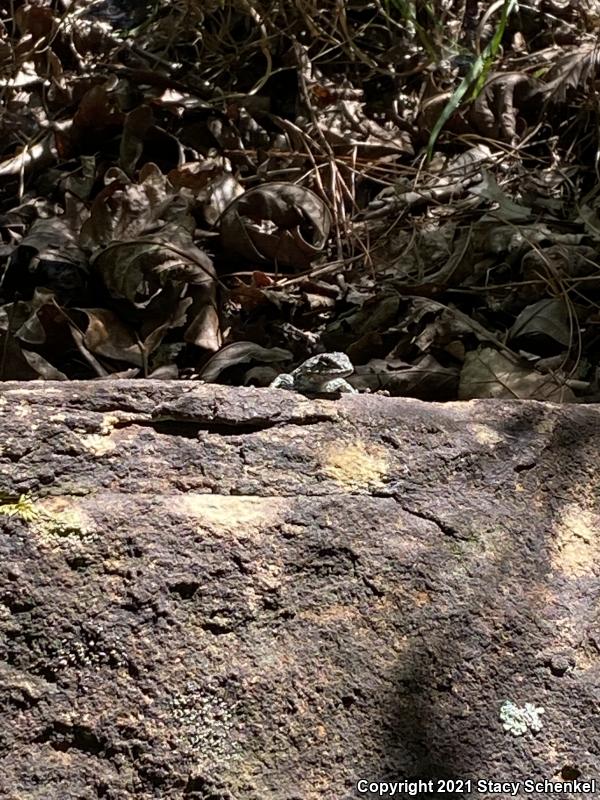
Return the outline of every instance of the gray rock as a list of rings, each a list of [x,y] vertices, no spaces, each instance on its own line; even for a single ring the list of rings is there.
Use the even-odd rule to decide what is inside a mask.
[[[331,402],[278,391],[125,379],[112,382],[0,384],[0,796],[18,800],[193,798],[208,800],[275,800],[373,797],[359,781],[433,780],[434,792],[417,796],[462,797],[470,793],[439,794],[436,779],[518,781],[599,778],[598,656],[599,480],[600,418],[598,408],[486,401],[438,405],[396,398],[349,394]],[[543,727],[516,737],[503,728],[500,710],[507,697],[518,707],[544,708]]]

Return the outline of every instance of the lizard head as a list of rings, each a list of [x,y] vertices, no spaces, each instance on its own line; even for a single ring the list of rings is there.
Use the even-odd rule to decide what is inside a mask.
[[[308,376],[336,377],[341,378],[346,377],[352,374],[354,370],[352,363],[346,354],[339,352],[329,352],[315,355],[305,361],[301,366],[303,375]]]

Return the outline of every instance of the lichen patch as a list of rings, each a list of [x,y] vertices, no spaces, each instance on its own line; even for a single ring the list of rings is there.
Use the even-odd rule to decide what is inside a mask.
[[[554,545],[553,566],[568,575],[577,576],[595,572],[600,554],[600,548],[598,534],[600,527],[600,516],[575,504],[571,504],[563,509],[562,517],[558,523]]]
[[[323,455],[322,469],[327,476],[346,488],[364,488],[382,485],[389,468],[389,457],[385,448],[372,444],[366,445],[362,441],[350,444],[334,445],[326,449]]]
[[[110,436],[95,434],[86,434],[79,436],[80,441],[89,452],[98,457],[112,451],[116,448],[116,444]]]
[[[102,416],[101,433],[107,435],[112,432],[113,428],[121,421],[121,417],[116,414],[107,413]]]
[[[502,437],[496,430],[489,426],[484,424],[477,423],[472,425],[472,429],[476,440],[483,445],[495,446],[497,444],[502,441]]]
[[[551,413],[546,413],[536,422],[535,427],[537,433],[545,437],[549,437],[553,434],[557,424],[557,417]]]
[[[37,501],[34,506],[37,513],[31,524],[31,529],[40,539],[50,541],[54,543],[58,540],[87,540],[95,535],[97,528],[91,517],[75,504],[71,498],[59,497],[52,497]]]

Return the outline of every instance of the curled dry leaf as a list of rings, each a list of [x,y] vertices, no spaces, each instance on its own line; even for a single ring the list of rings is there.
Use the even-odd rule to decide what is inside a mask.
[[[349,150],[354,150],[358,158],[378,158],[396,154],[415,155],[409,134],[388,122],[385,128],[365,115],[363,101],[339,99],[335,104],[324,109],[319,113],[317,119],[318,125],[325,138],[339,150],[345,147]]]
[[[365,303],[355,309],[350,311],[329,325],[323,339],[325,345],[329,348],[347,349],[350,343],[367,334],[385,330],[397,324],[400,312],[406,313],[406,306],[399,294],[392,291],[383,291],[377,295],[368,299]]]
[[[244,385],[252,385],[262,387],[268,387],[271,383],[280,373],[280,371],[270,366],[258,366],[252,368],[247,371],[244,380]]]
[[[600,54],[596,41],[579,45],[564,54],[551,68],[545,75],[545,83],[540,91],[543,97],[558,103],[565,101],[568,90],[582,90],[596,78],[600,61]]]
[[[467,353],[460,377],[458,396],[461,400],[480,398],[515,399],[532,399],[557,402],[571,402],[575,399],[573,392],[558,376],[540,373],[524,365],[520,361],[490,347]]]
[[[545,353],[548,343],[562,347],[569,347],[573,334],[568,308],[563,298],[554,298],[542,300],[523,309],[515,321],[509,333],[510,340],[515,340],[522,344],[527,342],[527,349],[534,352],[538,352],[537,348],[542,347]]]
[[[449,160],[441,175],[435,175],[428,181],[429,187],[415,191],[411,190],[403,191],[403,187],[399,184],[392,185],[381,191],[369,204],[367,209],[362,215],[364,219],[376,219],[409,208],[431,203],[437,203],[453,198],[457,198],[468,189],[482,180],[483,166],[493,161],[491,151],[486,145],[477,145]]]
[[[103,86],[93,86],[82,98],[79,106],[73,117],[72,125],[69,135],[65,133],[62,140],[62,150],[72,149],[77,152],[82,151],[88,154],[96,149],[100,149],[106,138],[120,131],[123,123],[123,113],[114,106],[114,99]]]
[[[149,374],[148,377],[155,380],[176,380],[179,376],[179,371],[176,365],[164,365],[159,367],[158,367]]]
[[[141,321],[146,334],[160,330],[162,336],[171,327],[178,327],[187,323],[185,338],[215,351],[220,345],[220,332],[216,304],[216,283],[214,267],[208,255],[194,244],[192,237],[195,222],[188,210],[188,203],[154,164],[146,164],[140,171],[139,183],[134,184],[119,170],[110,170],[107,176],[108,184],[93,203],[90,217],[82,227],[81,240],[92,253],[92,263],[108,292],[117,301],[126,301]],[[154,347],[159,343],[155,336]]]
[[[95,256],[98,252],[112,243],[126,239],[139,238],[147,232],[154,232],[167,222],[177,221],[187,230],[193,229],[193,219],[186,213],[185,202],[176,192],[168,180],[155,164],[148,163],[140,170],[138,183],[133,183],[122,170],[114,167],[107,171],[104,178],[106,186],[96,197],[92,205],[90,218],[82,226],[80,244]]]
[[[243,363],[247,363],[253,360],[268,363],[292,360],[293,356],[291,352],[282,348],[264,348],[252,342],[241,341],[229,344],[213,355],[200,372],[200,378],[208,382],[213,382],[226,368]]]
[[[531,292],[541,293],[547,284],[558,285],[566,279],[588,275],[591,267],[595,266],[597,254],[593,248],[585,245],[570,245],[566,243],[532,249],[523,256],[521,263],[524,281],[537,281],[541,282],[532,288],[524,287],[528,298]],[[555,241],[559,237],[553,236]]]
[[[242,256],[251,261],[268,262],[298,270],[306,269],[310,263],[324,249],[331,226],[331,215],[325,204],[312,190],[286,183],[267,183],[246,192],[227,208],[221,219],[221,235],[224,248],[230,253]]]
[[[37,354],[23,347],[23,341],[17,336],[19,331],[31,316],[32,309],[30,303],[18,302],[0,306],[0,380],[32,380],[38,378],[64,380],[68,377],[54,368],[48,361]]]
[[[414,363],[407,363],[399,359],[372,359],[365,365],[355,367],[355,374],[349,378],[349,382],[357,389],[374,391],[379,390],[387,391],[391,394],[423,399],[447,400],[455,396],[459,377],[458,367],[443,367],[432,355],[425,355]]]
[[[73,309],[86,317],[88,323],[80,325],[84,331],[83,338],[83,343],[93,353],[115,360],[131,363],[138,367],[143,365],[142,345],[131,330],[123,323],[115,313],[107,309],[97,308],[88,309]]]
[[[493,175],[486,170],[482,170],[481,177],[481,182],[469,188],[470,193],[482,197],[486,200],[494,205],[494,209],[490,212],[490,216],[496,217],[505,222],[514,222],[531,219],[532,215],[531,208],[517,204],[499,187]]]
[[[36,352],[23,349],[21,352],[22,356],[32,370],[36,373],[36,377],[46,380],[55,380],[60,381],[69,380],[68,376],[63,372],[59,370],[39,354]]]
[[[39,7],[29,3],[24,7],[18,8],[15,12],[15,20],[21,33],[30,33],[38,45],[45,41],[55,32],[56,26],[55,16],[50,7]]]
[[[12,255],[5,278],[6,284],[29,296],[33,286],[42,286],[57,293],[64,301],[81,293],[87,282],[88,265],[86,257],[78,242],[70,220],[59,216],[55,216],[45,219],[39,219],[35,221]]]
[[[516,143],[525,128],[525,121],[519,117],[520,109],[530,105],[530,95],[537,84],[532,78],[522,72],[503,72],[489,77],[483,89],[474,101],[470,109],[469,118],[472,125],[482,136],[501,141]]]
[[[206,221],[211,225],[216,224],[224,211],[236,198],[245,193],[243,188],[223,159],[208,158],[203,161],[187,163],[168,173],[169,180],[176,188],[189,191],[196,201],[202,208]]]
[[[50,380],[66,380],[67,376],[36,351],[30,348],[45,346],[45,354],[49,357],[62,357],[64,350],[72,345],[67,319],[56,304],[52,293],[44,290],[36,290],[31,301],[20,301],[0,307],[0,380],[28,380],[39,378]]]
[[[119,162],[122,169],[131,176],[143,151],[146,138],[154,120],[152,109],[146,105],[142,105],[129,112],[125,118],[120,146],[120,157]]]

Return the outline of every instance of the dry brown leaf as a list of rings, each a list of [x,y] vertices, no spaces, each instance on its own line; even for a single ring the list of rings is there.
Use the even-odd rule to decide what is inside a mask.
[[[458,399],[465,400],[480,398],[513,399],[532,399],[556,402],[571,402],[575,399],[572,390],[557,376],[540,373],[524,365],[517,358],[512,358],[492,348],[482,348],[467,353],[460,377]]]
[[[281,183],[267,183],[248,191],[232,203],[224,213],[221,220],[221,234],[223,246],[229,253],[240,255],[251,261],[269,262],[299,270],[306,268],[325,246],[331,225],[331,215],[325,203],[311,190],[291,184]]]

